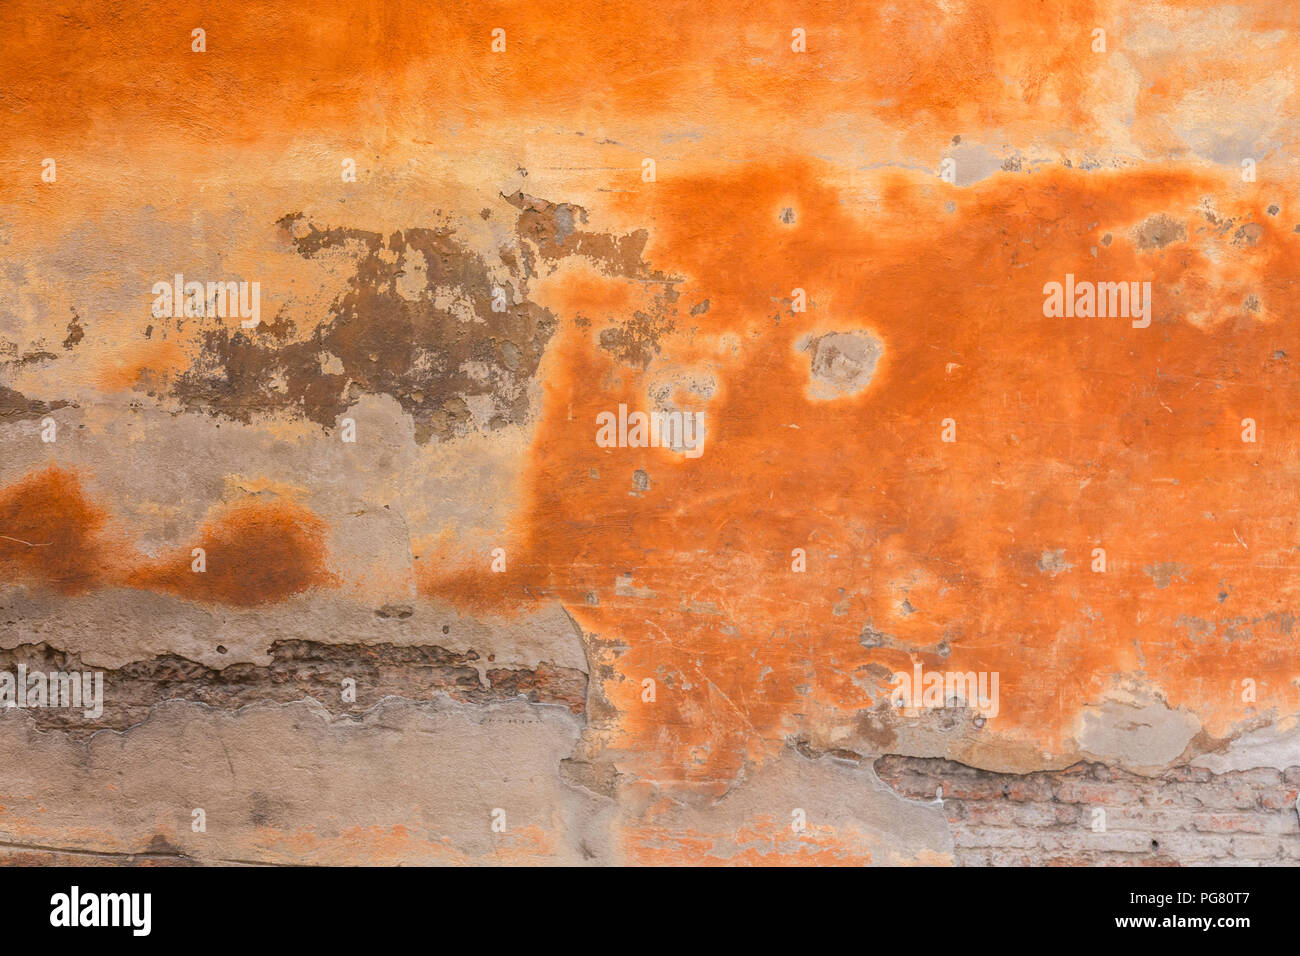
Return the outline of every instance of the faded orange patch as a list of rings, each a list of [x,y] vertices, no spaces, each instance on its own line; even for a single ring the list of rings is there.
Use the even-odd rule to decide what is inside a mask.
[[[813,165],[795,161],[659,183],[647,256],[653,268],[687,277],[685,302],[710,297],[712,309],[663,342],[663,362],[709,363],[720,371],[705,454],[694,462],[662,449],[598,449],[595,416],[621,402],[644,409],[647,373],[619,365],[579,329],[559,333],[545,383],[547,403],[533,451],[527,523],[511,546],[518,583],[480,574],[434,589],[447,598],[463,586],[479,607],[492,592],[506,609],[524,592],[561,599],[589,633],[625,644],[604,691],[618,712],[619,747],[655,779],[723,783],[799,728],[841,722],[881,698],[881,683],[919,654],[928,669],[1001,671],[1003,707],[994,727],[1059,747],[1083,703],[1098,699],[1116,675],[1140,673],[1219,734],[1243,718],[1235,677],[1248,672],[1266,689],[1266,706],[1294,712],[1288,631],[1293,520],[1276,518],[1274,503],[1295,474],[1288,440],[1240,442],[1242,417],[1280,429],[1297,397],[1279,352],[1296,317],[1286,287],[1298,264],[1297,242],[1254,196],[1235,199],[1232,184],[1204,173],[1040,171],[953,190],[902,175],[885,177],[882,215],[855,216]],[[884,357],[869,387],[856,396],[815,404],[804,395],[810,360],[794,347],[810,326],[870,330],[883,341]],[[1094,281],[1151,280],[1154,324],[1135,330],[1126,318],[1052,319],[1043,317],[1043,285],[1069,274]],[[1223,590],[1232,593],[1232,615],[1259,621],[1255,640],[1226,657],[1186,623],[1223,617]],[[1139,249],[1135,229],[1156,212],[1185,224],[1186,240]],[[1042,553],[1063,548],[1070,570],[1056,577],[1039,569]],[[903,649],[862,647],[865,624],[888,633]],[[666,687],[652,707],[639,697],[645,676]],[[793,194],[802,213],[792,226],[774,213]],[[1182,566],[1174,586],[1158,587],[1156,565]],[[791,288],[807,289],[809,313],[791,313]],[[1092,548],[1107,548],[1109,571],[1090,573]],[[791,550],[807,549],[808,574],[791,573]],[[695,214],[705,203],[727,231],[708,229]],[[941,420],[956,419],[958,442],[940,442]],[[648,474],[650,490],[633,495],[632,472]]]
[[[221,223],[233,155],[286,213],[336,188],[340,143],[362,160],[353,209],[401,178],[389,168],[448,151],[489,198],[514,166],[540,198],[578,202],[557,185],[577,183],[594,221],[576,223],[579,257],[567,257],[543,213],[521,209],[519,230],[538,252],[530,296],[562,319],[538,377],[545,401],[513,520],[500,535],[418,541],[420,590],[472,611],[508,614],[560,600],[590,636],[614,717],[601,731],[642,778],[716,796],[799,732],[822,736],[880,702],[887,675],[919,658],[930,669],[1000,671],[1003,707],[986,735],[1049,751],[1064,744],[1082,707],[1128,677],[1195,711],[1212,737],[1264,716],[1295,715],[1293,420],[1297,191],[1281,156],[1256,157],[1272,177],[1243,184],[1218,127],[1236,109],[1259,109],[1259,129],[1296,114],[1297,12],[1284,4],[1064,3],[769,4],[760,10],[673,0],[651,4],[485,3],[437,11],[407,0],[323,8],[257,0],[234,9],[128,3],[113,21],[26,0],[0,11],[0,85],[11,128],[1,191],[18,236],[112,223],[122,204],[191,182],[193,208]],[[71,592],[122,580],[199,600],[252,605],[329,584],[321,519],[289,501],[244,503],[218,513],[196,538],[211,562],[205,575],[192,574],[188,548],[154,561],[104,546],[107,517],[69,471],[51,468],[0,491],[0,569]],[[649,389],[667,366],[711,375],[706,452],[694,461],[661,449],[599,449],[593,439],[597,413],[650,407]],[[1125,319],[1045,319],[1041,286],[1071,273],[1089,281],[1150,280],[1155,291],[1153,326],[1134,330]],[[868,388],[827,402],[808,395],[810,332],[869,330],[884,350]],[[92,358],[90,379],[103,391],[153,389],[183,364],[178,345],[161,343]],[[921,173],[963,136],[968,144],[1037,152],[1038,160],[959,190]],[[648,330],[648,369],[623,364],[602,346],[599,330],[667,301],[676,327]],[[718,835],[634,830],[633,853],[650,860],[718,858]],[[749,833],[736,860],[842,852]],[[98,158],[124,129],[137,145],[128,186]],[[1156,213],[1183,226],[1183,238],[1143,248],[1136,233]],[[408,833],[366,833],[361,849],[392,860],[411,849]],[[297,259],[266,265],[281,289],[304,275]],[[59,156],[60,189],[39,183],[37,157]],[[656,280],[630,281],[614,267],[641,255]],[[1242,706],[1241,677],[1259,682],[1258,706]],[[510,55],[491,53],[491,29],[505,28]],[[206,29],[209,54],[189,52],[193,27]],[[1095,27],[1109,29],[1109,55],[1090,50]],[[659,159],[657,182],[640,181],[642,156]],[[1239,441],[1244,417],[1259,423],[1258,443]],[[793,27],[807,30],[808,53],[790,51]],[[506,572],[491,573],[493,546],[506,548]],[[807,551],[807,573],[791,572],[792,549]],[[1104,575],[1089,569],[1096,546],[1109,556]],[[646,677],[661,688],[653,706],[641,699]],[[335,287],[315,273],[319,308]],[[792,311],[793,289],[806,291],[808,312]],[[863,646],[866,628],[889,643]],[[939,441],[949,417],[959,438]]]
[[[162,394],[170,380],[189,365],[189,358],[184,350],[174,342],[160,340],[141,344],[119,353],[110,353],[107,363],[98,376],[96,384],[99,389],[106,392],[118,392],[138,389],[153,394]]]
[[[766,815],[759,815],[753,822],[727,834],[702,834],[691,831],[682,832],[654,826],[628,827],[624,833],[626,850],[633,859],[648,865],[816,866],[864,866],[872,864],[872,855],[862,844],[863,834],[831,827],[811,826],[803,834],[793,835],[788,825],[783,825]]]

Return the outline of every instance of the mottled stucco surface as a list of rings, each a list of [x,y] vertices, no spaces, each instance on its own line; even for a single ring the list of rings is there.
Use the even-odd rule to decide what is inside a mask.
[[[878,864],[949,865],[1283,863],[1300,858],[1300,664],[1296,655],[1300,220],[1300,12],[1290,3],[936,1],[903,4],[289,3],[16,3],[0,11],[0,672],[102,672],[103,712],[18,706],[0,712],[0,861],[37,863]],[[598,442],[599,417],[621,410],[702,415],[703,449]],[[1147,317],[1048,314],[1046,285],[1068,281],[1150,283]],[[258,282],[261,319],[156,308],[155,283]],[[998,675],[995,709],[965,695],[897,699],[898,674]]]

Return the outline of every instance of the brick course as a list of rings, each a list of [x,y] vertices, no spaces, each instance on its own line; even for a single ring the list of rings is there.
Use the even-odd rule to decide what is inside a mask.
[[[1262,769],[1215,774],[1203,768],[1176,768],[1153,778],[1097,764],[1081,763],[1061,771],[1012,774],[989,772],[941,759],[886,756],[875,761],[875,770],[882,781],[907,798],[929,803],[942,787],[943,807],[954,837],[958,865],[1293,865],[1300,857],[1300,818],[1295,805],[1300,792],[1300,768]],[[1092,830],[1094,808],[1105,809],[1105,833]]]

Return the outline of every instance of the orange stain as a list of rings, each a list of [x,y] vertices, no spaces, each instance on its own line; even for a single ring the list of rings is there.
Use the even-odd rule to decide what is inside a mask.
[[[264,501],[253,499],[228,506],[202,528],[195,547],[203,549],[205,568],[201,573],[194,571],[193,548],[179,551],[155,563],[144,565],[129,576],[132,586],[168,591],[188,599],[238,606],[251,606],[281,601],[314,587],[334,585],[334,577],[326,570],[325,523],[308,509],[287,500]]]
[[[109,514],[87,496],[75,472],[53,465],[0,489],[0,569],[25,583],[48,586],[73,594],[101,587],[124,586],[169,592],[193,600],[241,606],[278,602],[314,587],[332,587],[338,582],[327,568],[326,523],[309,510],[288,500],[246,500],[227,506],[202,528],[195,546],[204,550],[205,570],[195,572],[191,547],[153,561],[133,550],[127,541],[108,537]]]
[[[422,551],[419,590],[475,613],[513,615],[558,600],[582,626],[613,720],[598,729],[634,773],[665,788],[716,796],[796,734],[843,726],[884,699],[890,673],[911,667],[1001,673],[1001,710],[986,732],[1050,750],[1069,738],[1080,711],[1122,677],[1143,682],[1196,713],[1212,738],[1265,714],[1295,715],[1294,621],[1296,334],[1294,279],[1300,268],[1294,184],[1245,189],[1235,165],[1188,155],[1185,117],[1225,114],[1223,103],[1277,103],[1294,117],[1297,94],[1251,78],[1289,77],[1295,58],[1295,11],[1280,4],[1232,7],[1233,27],[1252,44],[1250,71],[1217,36],[1201,5],[1100,2],[770,3],[761,9],[675,0],[651,4],[457,3],[436,10],[410,0],[326,6],[256,0],[218,11],[203,3],[125,3],[113,21],[88,15],[76,4],[17,0],[0,9],[0,82],[15,175],[0,177],[0,198],[39,221],[55,208],[81,220],[83,192],[45,190],[35,173],[38,156],[60,155],[60,180],[85,189],[105,218],[121,204],[117,183],[86,182],[75,157],[132,142],[136,169],[206,183],[228,175],[233,148],[252,178],[312,137],[358,141],[357,130],[382,129],[377,146],[501,144],[527,156],[547,124],[626,149],[581,181],[605,203],[591,215],[626,224],[654,282],[614,274],[590,224],[576,224],[587,255],[569,259],[537,212],[523,212],[518,228],[539,254],[530,296],[562,319],[537,377],[544,403],[526,465],[526,488],[502,539],[508,570],[493,574],[489,547],[448,536]],[[322,519],[292,501],[246,501],[217,512],[196,538],[209,568],[193,574],[189,547],[153,561],[106,543],[108,520],[71,471],[52,466],[0,490],[0,570],[71,593],[122,583],[206,601],[248,606],[331,585]],[[599,448],[595,416],[619,407],[648,410],[651,386],[672,369],[712,380],[708,397],[672,393],[706,411],[708,446],[697,460],[662,449]],[[645,861],[869,861],[861,848],[817,834],[797,846],[773,830],[706,835],[646,826],[628,830],[628,852]],[[915,171],[981,130],[1014,147],[1077,157],[1078,144],[1109,143],[1111,154],[1156,156],[1149,164],[1085,169],[1030,163],[959,189]],[[1078,279],[1152,282],[1153,322],[1043,316],[1043,283]],[[884,347],[868,387],[833,400],[809,395],[808,335],[863,330]],[[660,300],[676,318],[646,369],[623,363],[602,347],[599,332]],[[157,343],[95,367],[102,390],[151,389],[184,365],[177,346]],[[402,830],[349,833],[370,854],[398,860],[413,840]],[[1183,232],[1163,245],[1139,242],[1139,228],[1152,215],[1168,216]],[[1201,41],[1195,56],[1159,43],[1151,23]],[[658,152],[659,181],[638,182],[640,152]],[[1259,682],[1259,707],[1242,709],[1240,678]],[[663,132],[705,129],[695,152]],[[1109,57],[1090,49],[1096,25],[1109,25]],[[209,53],[190,52],[193,28],[205,29]],[[505,29],[509,56],[490,50],[495,27]],[[318,192],[312,164],[294,201]],[[807,54],[791,51],[792,28],[806,31]],[[888,635],[889,646],[863,646],[866,629]],[[1258,422],[1258,442],[1240,440],[1245,418]],[[791,570],[794,548],[807,552],[806,573]],[[792,311],[793,289],[807,293],[808,312]],[[944,420],[956,422],[957,442],[940,441]],[[1105,573],[1092,571],[1094,548],[1106,549]],[[642,698],[647,677],[660,688],[652,706]]]
[[[687,277],[687,300],[713,299],[709,313],[663,341],[663,363],[708,364],[719,373],[705,454],[694,461],[661,449],[599,449],[594,440],[596,415],[623,402],[644,409],[647,372],[620,366],[581,329],[559,332],[545,383],[547,399],[529,470],[532,482],[509,583],[478,573],[436,590],[452,600],[459,588],[509,609],[523,592],[561,599],[588,632],[625,645],[603,690],[618,712],[614,744],[660,783],[723,785],[802,727],[843,720],[883,699],[891,671],[908,670],[915,655],[930,669],[1000,671],[1002,704],[994,729],[1059,745],[1083,704],[1097,700],[1116,676],[1139,672],[1219,734],[1240,718],[1234,678],[1247,672],[1272,690],[1268,705],[1291,712],[1288,563],[1295,523],[1273,509],[1291,474],[1287,439],[1242,444],[1239,421],[1248,415],[1282,430],[1296,396],[1278,353],[1296,316],[1285,289],[1298,260],[1296,240],[1223,182],[1198,173],[1051,171],[995,178],[966,190],[941,189],[900,174],[888,180],[881,214],[853,215],[811,164],[794,161],[659,184],[647,257],[653,268]],[[795,346],[810,329],[871,330],[885,349],[874,379],[860,394],[826,402],[805,395],[810,359]],[[1150,280],[1155,288],[1152,326],[1135,330],[1126,318],[1044,318],[1043,285],[1071,273],[1093,281]],[[1255,622],[1255,640],[1227,657],[1191,624],[1230,616]],[[1183,222],[1187,237],[1160,248],[1138,248],[1135,230],[1153,213]],[[907,649],[864,647],[858,638],[868,623]],[[1062,550],[1069,569],[1055,576],[1038,567],[1044,552]],[[803,212],[792,228],[773,213],[792,194]],[[728,229],[719,233],[694,214],[705,201]],[[640,699],[646,676],[665,686],[652,708]],[[808,289],[809,312],[790,312],[792,287]],[[1263,230],[1253,245],[1232,239],[1247,220]],[[791,573],[791,550],[807,549],[808,573]],[[940,442],[941,420],[957,420],[958,442]],[[1090,571],[1093,547],[1108,552],[1107,572]],[[649,475],[649,491],[630,494],[636,469]],[[1184,569],[1163,588],[1160,564]],[[1208,216],[1201,198],[1226,195]],[[1225,233],[1211,219],[1236,221]]]
[[[103,368],[97,379],[97,386],[104,392],[128,391],[137,389],[155,394],[162,394],[170,378],[188,367],[189,358],[181,347],[172,342],[158,341],[134,346],[124,354],[112,353],[112,364]]]
[[[97,585],[110,569],[112,555],[101,536],[107,522],[107,514],[87,498],[76,475],[55,465],[34,473],[0,490],[0,569],[6,577],[46,583],[66,593],[79,593]]]

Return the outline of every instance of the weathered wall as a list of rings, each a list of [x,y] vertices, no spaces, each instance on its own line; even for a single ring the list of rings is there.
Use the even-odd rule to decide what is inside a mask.
[[[0,7],[0,667],[14,676],[13,706],[0,720],[0,857],[13,861],[797,863],[1280,862],[1296,858],[1300,741],[1295,586],[1300,225],[1296,6],[1274,0],[1238,4],[941,0],[903,4],[287,3],[14,3]],[[102,714],[18,699],[18,672],[102,673]],[[698,414],[704,434],[648,448],[597,426],[620,411]],[[1050,283],[1149,287],[1125,307],[1052,306]],[[179,273],[185,281],[245,283],[247,311],[224,307],[212,289],[164,295]]]

